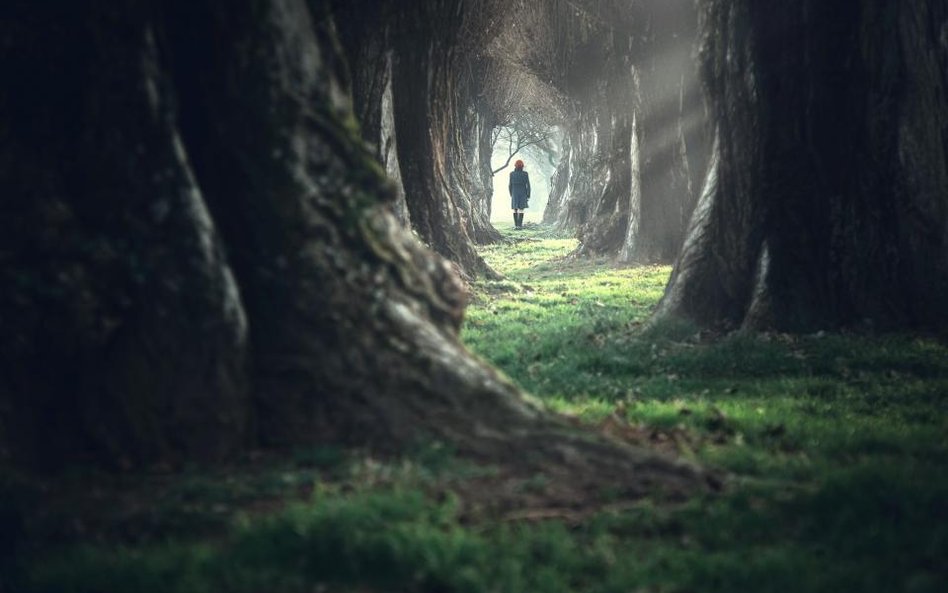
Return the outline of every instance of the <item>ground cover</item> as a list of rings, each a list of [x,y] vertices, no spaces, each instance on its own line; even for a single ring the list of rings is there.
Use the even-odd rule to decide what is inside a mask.
[[[499,483],[491,468],[460,463],[444,444],[423,442],[401,458],[375,459],[358,452],[318,446],[283,456],[253,456],[232,467],[116,476],[83,470],[39,482],[8,471],[0,475],[0,591],[320,591],[505,592],[894,591],[948,591],[948,347],[933,338],[902,335],[724,335],[702,332],[685,323],[645,324],[671,270],[666,266],[615,267],[608,262],[570,259],[575,242],[530,224],[523,232],[502,227],[506,242],[484,249],[483,256],[506,278],[475,283],[462,335],[466,343],[546,405],[606,433],[718,469],[726,478],[724,491],[676,505],[653,499],[593,508],[546,508],[539,503],[516,508],[480,508],[472,486]],[[517,482],[525,501],[540,501],[548,480],[540,474]]]

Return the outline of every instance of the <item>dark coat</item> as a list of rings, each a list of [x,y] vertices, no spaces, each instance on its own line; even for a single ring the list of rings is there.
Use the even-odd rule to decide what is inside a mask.
[[[524,209],[528,207],[528,202],[530,195],[530,185],[529,176],[527,172],[521,169],[517,169],[510,173],[509,189],[511,200],[511,209]]]

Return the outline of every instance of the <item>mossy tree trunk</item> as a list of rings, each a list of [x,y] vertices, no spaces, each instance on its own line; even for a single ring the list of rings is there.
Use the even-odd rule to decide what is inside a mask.
[[[21,25],[7,37],[19,51],[4,55],[4,71],[33,83],[3,87],[0,105],[6,126],[0,139],[4,201],[2,320],[3,373],[0,377],[0,442],[5,453],[24,463],[62,464],[79,459],[108,464],[141,464],[227,458],[243,448],[320,442],[353,443],[389,452],[427,438],[447,441],[465,455],[551,476],[576,496],[597,496],[607,490],[634,497],[659,489],[678,495],[707,486],[703,474],[687,466],[586,433],[527,402],[512,384],[467,351],[456,337],[463,310],[463,288],[449,263],[422,245],[393,215],[394,192],[356,130],[329,17],[299,0],[179,1],[74,7],[71,11],[43,11],[31,3],[17,4]]]
[[[704,3],[703,72],[717,128],[714,162],[659,314],[685,316],[700,323],[800,331],[846,326],[948,328],[948,173],[948,39],[948,8],[942,0],[926,0],[910,3],[883,3],[855,0],[827,4],[816,0],[764,6],[748,1],[728,2],[710,0]]]

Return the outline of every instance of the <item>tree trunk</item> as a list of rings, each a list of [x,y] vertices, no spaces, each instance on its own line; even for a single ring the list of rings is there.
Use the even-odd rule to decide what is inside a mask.
[[[497,276],[474,250],[474,225],[469,198],[459,188],[460,180],[474,178],[462,170],[467,166],[459,136],[466,106],[458,102],[462,95],[458,76],[462,61],[457,52],[456,41],[466,13],[458,0],[441,0],[434,2],[406,4],[401,10],[393,82],[396,129],[399,142],[401,171],[413,228],[425,242],[441,255],[458,264],[463,271],[472,276]]]
[[[565,209],[564,204],[568,196],[567,190],[571,175],[570,166],[570,160],[572,149],[570,139],[570,133],[566,132],[563,136],[560,158],[553,175],[547,204],[542,216],[543,223],[549,225],[560,226],[560,220]]]
[[[478,128],[478,144],[477,151],[478,169],[483,192],[480,196],[481,200],[480,208],[488,223],[492,217],[493,183],[492,160],[493,147],[492,136],[495,125],[493,118],[488,114],[484,113],[486,109],[481,112]]]
[[[249,443],[250,402],[246,320],[241,295],[220,244],[219,228],[209,214],[174,112],[176,99],[159,51],[161,32],[152,25],[149,9],[142,4],[90,14],[85,5],[66,7],[17,1],[10,8],[16,17],[4,21],[2,34],[10,50],[2,56],[2,77],[10,82],[0,92],[0,159],[3,197],[0,248],[4,261],[0,293],[0,347],[3,351],[0,390],[0,453],[39,464],[91,458],[119,465],[164,459],[186,450],[196,459],[221,459]]]
[[[948,40],[948,8],[943,0],[882,4],[865,0],[829,3],[814,0],[763,7],[746,0],[737,2],[707,1],[704,6],[703,72],[718,130],[713,165],[682,252],[658,314],[686,316],[700,323],[802,331],[844,326],[948,328],[948,171]]]
[[[374,151],[376,158],[393,184],[396,196],[393,207],[397,218],[407,226],[410,222],[405,192],[401,179],[393,109],[392,82],[392,40],[394,36],[391,23],[394,19],[393,5],[359,0],[332,0],[333,19],[336,24],[351,74],[351,89],[353,100],[353,109],[360,126],[362,137]]]
[[[473,92],[469,84],[461,84],[465,91],[459,94],[459,101],[468,103],[468,107],[463,109],[455,128],[457,130],[450,154],[452,179],[452,196],[458,202],[467,222],[469,235],[477,244],[490,244],[501,240],[501,234],[490,223],[489,208],[484,207],[485,198],[490,201],[492,194],[492,179],[485,186],[482,165],[481,147],[482,128],[484,119],[476,107]],[[488,147],[487,161],[489,162],[491,148]]]
[[[615,255],[621,248],[628,234],[633,196],[633,166],[632,162],[633,144],[633,115],[634,105],[630,102],[635,97],[633,74],[627,55],[620,54],[615,40],[604,50],[609,66],[604,73],[602,83],[602,95],[597,102],[598,128],[601,150],[593,162],[585,166],[599,166],[605,171],[605,182],[597,198],[592,203],[592,214],[579,231],[580,245],[576,251],[577,255]]]
[[[604,146],[605,139],[600,136],[604,129],[600,127],[601,115],[591,110],[576,116],[568,125],[564,136],[563,153],[555,175],[555,183],[544,214],[544,221],[553,223],[558,230],[578,232],[590,219],[594,211],[596,201],[602,194],[609,177],[608,162],[602,155],[608,156],[609,150]],[[604,130],[611,136],[608,123]]]
[[[636,56],[637,88],[636,114],[641,192],[639,224],[634,237],[624,245],[621,260],[673,262],[680,251],[705,171],[710,147],[710,135],[693,52],[697,26],[697,13],[691,2],[667,2],[650,15],[647,40],[642,42]]]
[[[16,4],[22,26],[5,37],[18,51],[4,55],[4,72],[35,83],[4,86],[0,108],[8,126],[0,137],[4,195],[19,198],[5,202],[3,245],[3,373],[0,385],[0,440],[3,450],[25,464],[37,458],[62,465],[80,452],[97,461],[143,463],[225,457],[246,445],[289,445],[314,442],[354,443],[389,452],[428,438],[449,441],[462,454],[531,473],[541,471],[565,486],[571,501],[600,496],[606,485],[623,495],[640,496],[656,489],[678,496],[707,486],[704,475],[691,467],[584,432],[525,401],[511,383],[471,354],[458,341],[464,290],[450,264],[420,244],[393,214],[394,191],[357,135],[330,20],[300,0],[227,2],[176,0],[159,4],[84,5],[69,12],[42,12],[31,3]],[[59,49],[41,43],[51,34],[62,43]]]

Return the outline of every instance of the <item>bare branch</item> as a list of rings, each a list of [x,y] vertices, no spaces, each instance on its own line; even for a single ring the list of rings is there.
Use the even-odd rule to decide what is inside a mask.
[[[507,158],[503,166],[492,171],[492,176],[508,167],[510,163],[516,155],[531,147],[536,147],[546,154],[555,152],[551,142],[557,130],[535,113],[525,112],[515,119],[508,125],[498,126],[496,134],[498,141],[502,140],[506,144]],[[495,152],[499,147],[496,141],[494,147]]]

